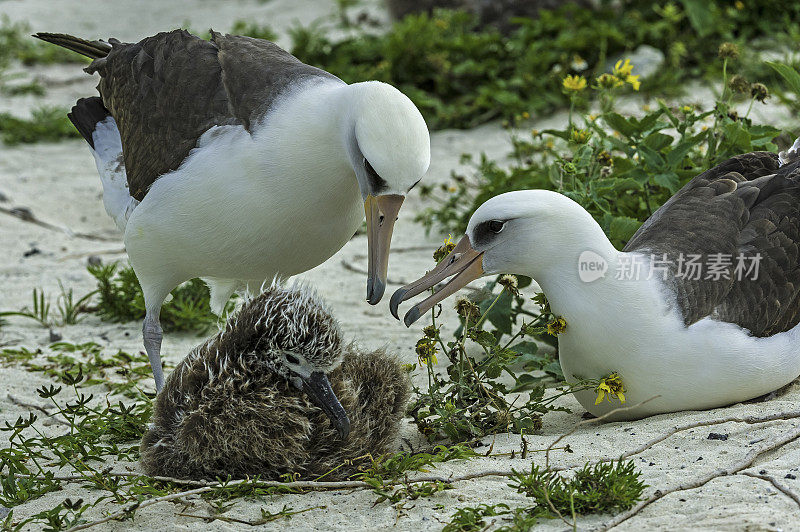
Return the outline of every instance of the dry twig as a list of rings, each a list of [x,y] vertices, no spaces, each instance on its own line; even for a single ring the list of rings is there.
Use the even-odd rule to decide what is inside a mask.
[[[69,236],[89,240],[114,242],[119,240],[119,238],[111,238],[87,233],[75,232],[66,227],[62,227],[43,221],[36,217],[30,209],[26,207],[20,207],[10,208],[0,207],[0,213],[9,215],[19,219],[25,222],[32,223],[41,227],[51,230],[64,233]]]
[[[15,405],[30,409],[39,411],[43,413],[47,416],[53,421],[67,426],[71,426],[68,422],[58,417],[52,413],[42,406],[30,403],[27,403],[23,401],[9,393],[7,396],[8,400]]]

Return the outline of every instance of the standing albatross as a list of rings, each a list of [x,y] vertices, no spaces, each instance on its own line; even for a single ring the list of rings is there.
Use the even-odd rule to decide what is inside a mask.
[[[466,234],[450,255],[427,275],[395,292],[389,307],[396,318],[398,304],[455,275],[444,288],[409,310],[404,319],[408,326],[435,304],[481,275],[509,272],[533,276],[547,296],[553,312],[566,318],[566,331],[559,336],[559,359],[566,379],[601,379],[616,371],[622,380],[629,409],[614,414],[613,419],[634,419],[658,413],[719,407],[766,394],[792,382],[800,373],[800,147],[800,139],[789,152],[778,155],[762,152],[739,155],[693,178],[646,221],[621,252],[614,248],[592,216],[574,201],[556,192],[540,190],[509,192],[488,200],[471,216]],[[592,390],[575,392],[576,399],[593,415],[602,415],[619,405],[605,401],[597,405]]]
[[[37,37],[94,59],[85,72],[100,74],[99,97],[80,99],[68,116],[91,146],[103,185],[105,208],[123,232],[126,250],[143,290],[146,308],[143,337],[158,391],[162,388],[160,308],[170,291],[182,282],[200,276],[210,285],[212,310],[218,314],[237,287],[258,286],[277,275],[292,276],[319,265],[340,249],[358,229],[366,212],[368,243],[367,301],[375,305],[384,293],[392,228],[405,195],[424,176],[430,162],[430,139],[423,117],[408,98],[392,86],[378,82],[347,84],[331,74],[303,63],[270,41],[213,32],[210,42],[177,29],[132,43],[89,41],[62,34],[37,33]]]

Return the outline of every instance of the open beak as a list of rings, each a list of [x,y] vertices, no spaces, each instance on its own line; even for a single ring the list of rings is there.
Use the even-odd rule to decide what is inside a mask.
[[[314,372],[307,378],[303,378],[303,390],[315,404],[321,408],[329,418],[332,425],[337,431],[341,439],[346,439],[350,432],[350,421],[345,411],[332,389],[329,381],[326,375],[321,372]]]
[[[391,239],[394,224],[404,199],[404,195],[394,194],[387,194],[378,196],[368,195],[365,203],[368,243],[368,258],[367,301],[372,305],[377,304],[381,299],[385,291],[389,255]]]
[[[482,263],[483,253],[473,249],[468,236],[465,235],[458,243],[448,256],[443,259],[436,267],[420,279],[397,290],[393,295],[390,302],[390,311],[395,318],[399,319],[397,311],[399,304],[433,287],[448,277],[454,276],[442,289],[414,306],[405,314],[404,321],[405,325],[409,326],[436,304],[465,286],[470,282],[480,277],[484,274]]]

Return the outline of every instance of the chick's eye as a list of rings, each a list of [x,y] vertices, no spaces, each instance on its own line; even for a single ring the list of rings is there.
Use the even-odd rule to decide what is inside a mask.
[[[296,357],[292,355],[286,355],[286,359],[289,363],[294,364],[299,364],[299,359]]]
[[[487,227],[491,232],[496,233],[500,233],[504,229],[505,223],[504,221],[496,220],[492,220],[487,223]]]

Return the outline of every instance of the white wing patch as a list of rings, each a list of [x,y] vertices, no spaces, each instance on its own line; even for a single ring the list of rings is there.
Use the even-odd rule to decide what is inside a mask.
[[[92,135],[94,145],[93,154],[103,187],[103,200],[106,211],[114,220],[119,229],[124,231],[130,215],[139,202],[130,196],[128,188],[120,135],[114,118],[110,116],[97,124]]]

